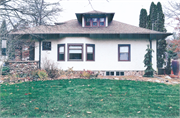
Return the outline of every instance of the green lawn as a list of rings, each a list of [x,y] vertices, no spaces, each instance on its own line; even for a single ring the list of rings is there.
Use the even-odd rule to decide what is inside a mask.
[[[168,85],[157,83],[134,81],[120,80],[122,81],[114,80],[108,80],[92,79],[88,80],[82,79],[73,79],[69,80],[58,80],[48,81],[26,82],[12,85],[6,84],[1,85],[1,89],[0,96],[1,96],[0,107],[1,107],[0,114],[1,117],[73,117],[77,118],[82,117],[90,117],[94,118],[105,117],[114,118],[121,117],[178,117],[180,114],[180,96],[179,85]]]

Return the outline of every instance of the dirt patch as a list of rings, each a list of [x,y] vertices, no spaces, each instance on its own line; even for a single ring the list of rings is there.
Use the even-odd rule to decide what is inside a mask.
[[[170,76],[166,75],[156,75],[152,78],[145,77],[139,76],[100,76],[100,74],[97,78],[103,79],[107,79],[122,80],[127,80],[142,81],[156,82],[158,83],[173,84],[180,84],[180,78],[176,77],[178,78],[171,78]]]
[[[152,78],[145,77],[139,76],[106,76],[98,75],[98,77],[94,78],[89,78],[92,79],[104,79],[119,80],[126,80],[141,81],[146,81],[159,83],[170,84],[180,84],[180,79],[179,77],[173,78],[167,75],[156,75]],[[32,81],[31,79],[27,77],[28,78],[17,78],[17,80],[12,77],[4,76],[3,75],[0,79],[0,83],[8,82],[9,83],[17,83],[27,81]],[[88,78],[84,78],[80,77],[77,75],[65,76],[67,75],[61,75],[61,76],[55,79],[47,78],[46,79],[46,80],[50,80],[65,79],[73,79],[77,78],[86,79],[90,79]],[[41,79],[37,79],[37,81],[41,81]]]

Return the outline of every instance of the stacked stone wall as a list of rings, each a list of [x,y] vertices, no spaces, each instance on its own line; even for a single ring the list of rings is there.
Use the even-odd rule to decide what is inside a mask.
[[[6,66],[9,66],[10,70],[10,72],[8,73],[13,74],[27,74],[33,70],[35,70],[39,68],[38,65],[38,61],[8,61],[7,63],[6,61]]]

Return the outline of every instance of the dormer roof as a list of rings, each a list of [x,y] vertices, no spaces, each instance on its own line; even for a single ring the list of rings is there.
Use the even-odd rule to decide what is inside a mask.
[[[107,17],[108,19],[108,24],[112,22],[113,18],[115,13],[111,13],[103,12],[95,10],[93,10],[93,11],[81,13],[76,13],[76,16],[79,23],[82,24],[82,17]]]

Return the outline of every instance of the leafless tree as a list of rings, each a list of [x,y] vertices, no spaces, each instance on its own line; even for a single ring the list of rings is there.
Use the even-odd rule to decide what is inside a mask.
[[[175,27],[173,28],[179,32],[180,32],[180,2],[176,1],[169,1],[168,4],[163,8],[165,8],[165,12],[164,12],[166,17],[169,19],[171,19],[171,20],[168,24],[173,27]]]
[[[1,0],[0,7],[1,12],[0,13],[1,17],[4,19],[8,20],[11,25],[12,25],[14,29],[17,29],[20,25],[22,29],[22,24],[28,26],[26,25],[33,26],[46,25],[54,23],[59,14],[62,10],[62,9],[60,6],[59,2],[53,3],[49,3],[44,0]]]
[[[13,31],[25,29],[31,27],[42,25],[50,25],[54,23],[62,10],[61,6],[60,6],[59,2],[51,3],[46,2],[46,0],[0,0],[0,19],[1,19],[5,19],[7,23],[9,33],[11,31]],[[7,41],[8,45],[8,49],[7,51],[9,55],[8,56],[12,55],[14,56],[13,52],[16,53],[12,50],[14,50],[17,48],[21,48],[22,50],[23,46],[22,43],[24,43],[26,45],[30,46],[34,44],[34,42],[29,40],[26,43],[25,40],[21,40],[21,35],[15,35],[17,36],[10,37],[9,36]],[[2,21],[0,20],[0,21],[1,23]]]

